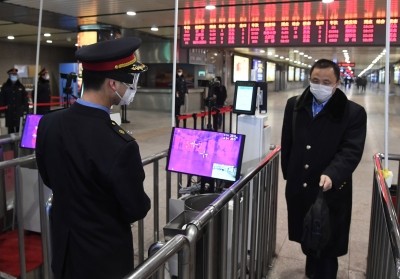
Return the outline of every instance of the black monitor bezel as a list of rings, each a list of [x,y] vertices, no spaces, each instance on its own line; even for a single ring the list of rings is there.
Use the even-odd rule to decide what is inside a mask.
[[[254,81],[236,81],[235,83],[235,87],[233,105],[233,113],[240,114],[251,115],[255,115],[256,111],[257,90],[257,83]],[[246,110],[240,109],[237,108],[238,94],[238,88],[241,86],[247,87],[251,87],[253,88],[252,95],[251,106],[250,110]]]
[[[20,138],[19,147],[23,149],[35,150],[36,147],[32,147],[23,145],[26,135],[27,137],[26,131],[27,127],[26,126],[28,121],[26,120],[32,116],[39,116],[40,118],[38,123],[39,125],[40,119],[41,119],[43,115],[39,114],[27,114],[24,119],[23,126],[23,127],[21,131]]]
[[[171,147],[173,143],[173,139],[175,134],[175,130],[178,129],[193,130],[205,132],[215,133],[219,133],[233,135],[240,135],[243,139],[241,142],[240,149],[237,160],[237,170],[235,178],[235,181],[229,180],[223,180],[226,181],[234,182],[236,181],[240,178],[241,174],[241,170],[243,159],[244,147],[245,145],[246,135],[242,134],[239,134],[222,132],[203,130],[194,129],[178,127],[173,127],[171,133],[170,141],[169,146],[165,169],[167,171],[184,174],[197,176],[206,177],[214,179],[222,180],[224,179],[217,178],[210,176],[204,176],[194,172],[191,173],[187,172],[183,172],[169,169],[172,148]]]

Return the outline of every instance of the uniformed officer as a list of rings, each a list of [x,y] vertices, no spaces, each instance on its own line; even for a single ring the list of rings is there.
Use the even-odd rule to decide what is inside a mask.
[[[50,84],[49,80],[50,78],[48,70],[44,68],[39,72],[39,76],[37,90],[38,93],[37,98],[37,114],[43,114],[47,113],[50,109],[50,105],[47,105],[50,103],[51,99],[51,95]],[[34,99],[34,94],[36,93],[34,90],[33,94],[32,99]]]
[[[53,203],[51,215],[52,233],[52,248],[53,252],[52,269],[56,278],[122,278],[133,270],[133,246],[131,223],[145,217],[150,208],[150,200],[144,191],[143,182],[145,177],[138,145],[134,139],[109,118],[111,105],[129,104],[133,99],[140,73],[147,70],[146,66],[137,61],[134,51],[139,47],[141,40],[133,37],[105,41],[83,47],[76,52],[76,58],[82,63],[83,71],[82,75],[84,91],[81,99],[77,100],[71,107],[46,114],[39,123],[37,136],[36,157],[40,174],[45,184],[53,190]]]
[[[9,76],[6,82],[2,85],[0,95],[0,106],[6,106],[5,114],[6,122],[6,126],[8,129],[8,133],[15,133],[19,132],[20,120],[24,113],[27,113],[29,108],[28,99],[28,95],[23,84],[19,80],[18,73],[18,69],[12,68],[6,72]]]

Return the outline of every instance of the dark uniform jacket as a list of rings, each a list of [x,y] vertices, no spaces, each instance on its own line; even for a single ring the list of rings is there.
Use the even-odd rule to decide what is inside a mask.
[[[49,80],[46,80],[41,77],[40,76],[38,80],[37,93],[38,91],[37,100],[37,114],[44,114],[50,110],[50,106],[46,105],[47,106],[43,106],[43,104],[48,103],[50,103],[51,99],[51,95],[50,84]],[[36,92],[33,92],[33,94],[32,98],[33,100],[36,93]]]
[[[299,98],[295,107],[296,97],[292,97],[288,101],[285,109],[282,132],[281,153],[281,163],[283,175],[287,181],[286,188],[286,196],[288,212],[289,240],[301,242],[303,218],[318,194],[320,177],[323,173],[331,178],[333,185],[332,189],[324,193],[330,210],[331,234],[331,239],[326,249],[322,252],[322,256],[329,257],[341,256],[347,253],[352,203],[352,174],[360,161],[362,156],[366,135],[366,113],[363,107],[349,100],[341,90],[337,89],[323,109],[314,119],[312,115],[312,101],[313,97],[308,87]],[[297,112],[294,128],[292,127],[294,108]]]
[[[184,104],[185,94],[189,92],[188,91],[186,81],[183,75],[179,76],[180,75],[176,75],[176,92],[178,93],[178,97],[176,97],[176,103],[177,101],[179,105],[183,105]]]
[[[2,86],[0,96],[0,106],[7,106],[5,115],[6,121],[6,127],[19,127],[20,123],[20,119],[23,115],[23,114],[28,112],[29,107],[28,100],[28,95],[22,83],[18,80],[13,84],[9,78]]]
[[[150,208],[150,201],[143,188],[143,182],[145,177],[138,146],[135,140],[124,132],[118,125],[111,121],[108,112],[74,103],[70,108],[53,112],[43,116],[39,124],[37,136],[36,158],[40,174],[45,184],[53,190],[53,204],[51,214],[53,259],[52,268],[57,278],[108,278],[122,278],[133,269],[133,242],[130,224],[145,217]]]

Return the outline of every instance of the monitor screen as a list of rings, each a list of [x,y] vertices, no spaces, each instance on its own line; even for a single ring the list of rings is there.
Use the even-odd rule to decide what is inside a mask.
[[[250,61],[250,58],[237,55],[233,55],[233,69],[232,74],[233,82],[235,82],[238,80],[249,80],[250,74],[250,69],[249,65]]]
[[[234,98],[233,105],[233,112],[239,114],[244,114],[253,115],[255,114],[256,106],[257,93],[256,82],[248,81],[237,81],[235,84]]]
[[[28,114],[26,117],[21,138],[20,145],[21,148],[35,149],[36,145],[37,130],[39,122],[42,116],[43,115],[32,114]]]
[[[184,128],[178,128],[174,127],[172,132],[166,169],[170,171],[230,181],[234,181],[239,180],[245,139],[244,135],[201,130],[197,130]]]

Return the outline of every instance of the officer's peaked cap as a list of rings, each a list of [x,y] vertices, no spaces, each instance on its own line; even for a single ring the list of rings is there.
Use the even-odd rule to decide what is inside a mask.
[[[18,73],[18,69],[14,67],[10,69],[7,71],[7,74],[17,74]]]
[[[132,83],[133,79],[132,73],[140,73],[147,70],[147,66],[137,61],[137,58],[134,53],[139,47],[141,43],[141,39],[134,37],[127,37],[105,41],[104,41],[83,47],[77,50],[75,54],[77,59],[82,63],[83,73],[83,77],[87,71],[92,73],[90,74],[95,74],[127,83]]]

